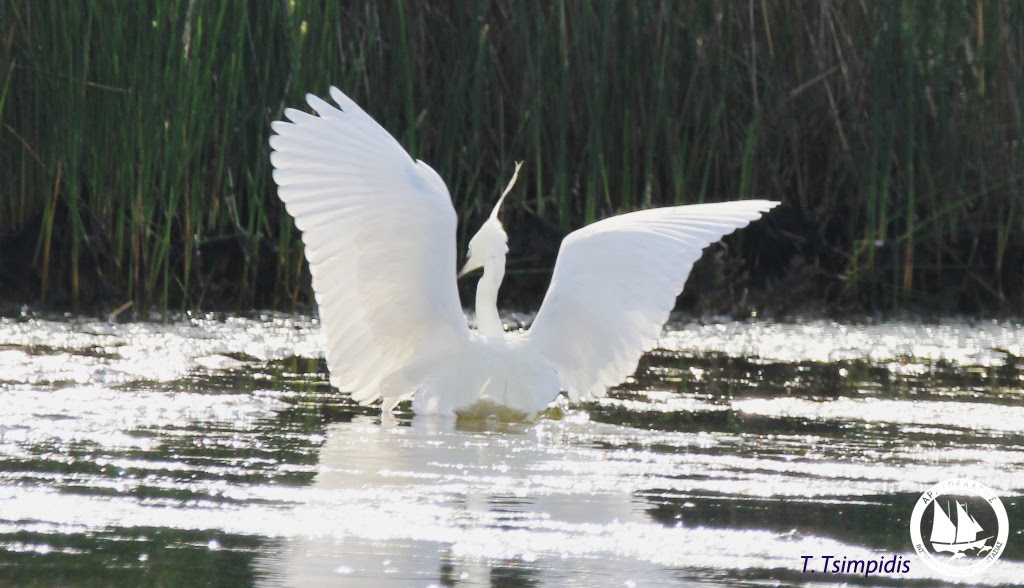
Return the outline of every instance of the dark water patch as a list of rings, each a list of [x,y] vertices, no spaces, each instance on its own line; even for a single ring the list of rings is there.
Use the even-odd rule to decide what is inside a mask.
[[[755,588],[803,586],[821,587],[848,586],[862,586],[885,587],[892,586],[930,588],[953,585],[932,580],[923,580],[893,577],[878,574],[867,576],[860,574],[831,573],[827,575],[819,574],[823,562],[819,559],[817,563],[817,572],[794,571],[790,564],[769,570],[744,570],[728,574],[724,574],[715,569],[681,570],[678,577],[685,585],[704,586],[734,586]],[[893,556],[890,554],[873,554],[875,559]],[[802,560],[797,557],[797,568],[801,568]],[[906,556],[898,561],[907,561]]]
[[[32,345],[0,344],[0,352],[5,351],[20,351],[32,356],[50,356],[71,354],[98,359],[121,359],[120,355],[110,349],[116,349],[117,345],[107,346],[96,346],[69,348],[67,347],[58,347],[40,344]]]
[[[638,494],[651,504],[646,511],[656,520],[667,525],[704,526],[735,529],[756,528],[803,537],[816,536],[829,537],[845,543],[860,545],[879,550],[899,551],[906,547],[906,537],[892,534],[893,524],[906,526],[918,495],[901,493],[878,495],[831,496],[826,499],[743,496],[696,493],[681,493],[671,490],[655,490]]]
[[[269,544],[262,538],[208,531],[136,527],[114,528],[84,532],[20,532],[0,533],[0,576],[6,586],[216,586],[230,587],[255,585],[259,577],[251,565],[257,554]]]
[[[647,510],[651,517],[665,525],[743,529],[757,528],[797,537],[829,537],[846,544],[864,546],[878,551],[899,552],[906,548],[909,532],[910,515],[920,497],[919,493],[896,493],[868,495],[835,495],[821,498],[765,497],[678,491],[669,489],[653,489],[636,493],[638,497],[649,503]],[[1001,499],[1010,521],[1024,520],[1024,501],[1018,497],[1005,497]],[[1024,542],[1014,541],[1012,536],[1024,534],[1018,530],[1012,533],[1002,556],[1010,560],[1024,560]],[[892,533],[893,527],[909,529],[906,535]]]
[[[778,418],[749,415],[730,409],[709,411],[677,412],[658,410],[643,411],[618,405],[604,405],[596,403],[587,403],[583,407],[595,421],[622,425],[644,429],[693,432],[701,431],[759,435],[772,434],[791,434],[840,436],[855,428],[854,424],[838,420],[822,421],[796,417],[786,417]]]
[[[643,356],[634,383],[621,388],[643,390],[655,385],[682,393],[703,394],[719,399],[738,397],[776,397],[791,396],[815,399],[833,399],[843,397],[865,397],[924,400],[940,400],[954,398],[959,401],[991,403],[1024,406],[1024,373],[1019,362],[1010,362],[994,366],[964,366],[945,360],[930,361],[912,357],[896,358],[883,364],[866,360],[843,360],[832,362],[801,361],[797,362],[766,361],[747,357],[734,357],[719,353],[688,355],[657,351]]]

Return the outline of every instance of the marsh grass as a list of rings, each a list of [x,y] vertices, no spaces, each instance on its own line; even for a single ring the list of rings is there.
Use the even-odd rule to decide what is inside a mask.
[[[298,234],[274,195],[267,150],[269,127],[286,106],[302,107],[305,91],[324,95],[331,84],[342,88],[444,177],[464,220],[489,209],[518,159],[528,162],[520,188],[507,213],[511,224],[527,211],[547,217],[565,229],[642,206],[770,196],[786,203],[763,229],[735,240],[753,268],[782,284],[798,264],[814,279],[808,296],[865,308],[892,308],[912,304],[940,310],[1017,309],[1024,300],[1024,224],[1021,210],[1024,164],[1020,143],[1024,72],[1024,6],[1014,2],[732,2],[305,2],[226,3],[171,0],[58,2],[3,0],[0,35],[0,236],[38,228],[31,270],[4,276],[7,281],[32,273],[35,299],[63,305],[136,303],[136,308],[291,307],[311,302]]]

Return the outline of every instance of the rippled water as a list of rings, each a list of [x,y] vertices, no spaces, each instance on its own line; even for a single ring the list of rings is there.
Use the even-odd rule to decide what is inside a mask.
[[[985,585],[1018,584],[1024,576],[1024,326],[1006,322],[866,323],[703,322],[675,324],[641,364],[638,376],[601,401],[573,409],[562,419],[510,427],[401,415],[383,422],[375,410],[357,407],[327,385],[315,320],[269,314],[256,318],[192,319],[169,323],[110,324],[91,320],[4,319],[0,323],[0,582],[5,585],[567,586],[863,584],[946,581],[912,554],[907,524],[916,498],[933,483],[958,476],[982,481],[1000,494],[1012,525],[1006,552],[992,568],[970,581]],[[872,559],[896,555],[910,560],[910,574],[840,575],[803,573],[803,555]]]

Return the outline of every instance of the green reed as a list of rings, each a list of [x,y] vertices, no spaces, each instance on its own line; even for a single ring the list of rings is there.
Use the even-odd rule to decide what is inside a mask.
[[[511,1],[450,3],[428,1],[211,3],[188,0],[50,2],[4,0],[0,18],[0,235],[35,230],[36,250],[30,265],[41,299],[60,305],[136,303],[140,308],[292,307],[310,302],[298,235],[274,194],[267,145],[270,123],[287,107],[305,108],[303,95],[338,85],[445,178],[464,221],[489,210],[517,160],[527,161],[520,186],[506,213],[510,226],[526,211],[542,214],[567,230],[617,212],[645,206],[767,196],[785,202],[760,237],[740,236],[747,251],[781,250],[816,270],[816,297],[858,307],[1019,308],[1024,299],[1024,234],[1021,230],[1024,162],[1020,144],[1024,73],[1024,6],[996,1],[864,3],[727,1],[681,3],[664,0],[528,3]],[[785,258],[760,269],[785,288]],[[461,224],[460,239],[476,228]]]

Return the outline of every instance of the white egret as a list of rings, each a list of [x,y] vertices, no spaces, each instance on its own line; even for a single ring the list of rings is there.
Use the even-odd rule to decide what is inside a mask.
[[[286,120],[272,123],[271,156],[278,193],[302,234],[323,330],[331,383],[363,404],[381,400],[384,412],[410,397],[415,413],[462,414],[480,406],[499,405],[530,419],[565,391],[572,402],[598,397],[633,373],[643,353],[653,347],[693,265],[705,247],[757,218],[779,203],[756,200],[655,208],[611,217],[570,233],[562,242],[548,291],[529,330],[506,334],[497,311],[497,294],[504,275],[508,238],[498,218],[499,208],[515,181],[514,176],[487,220],[470,242],[467,263],[459,275],[483,267],[476,291],[476,331],[470,330],[460,305],[456,284],[456,215],[445,183],[427,163],[412,159],[393,137],[339,89],[329,89],[340,109],[311,94],[306,98],[316,115],[286,108]]]

